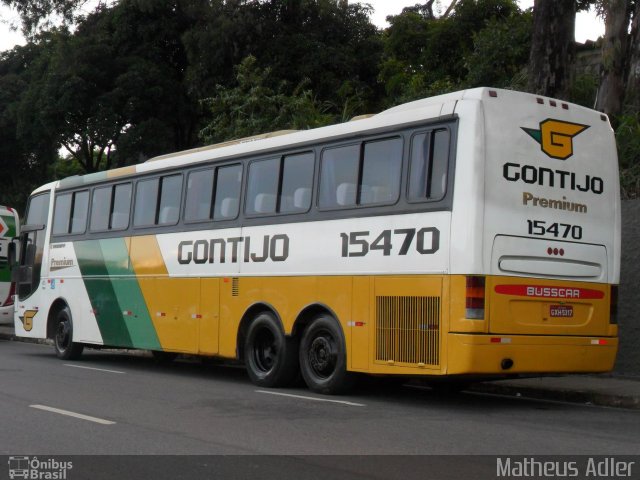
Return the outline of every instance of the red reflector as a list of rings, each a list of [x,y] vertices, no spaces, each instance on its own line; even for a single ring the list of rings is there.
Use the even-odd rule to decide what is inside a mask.
[[[499,343],[501,342],[501,338],[494,338],[496,337],[490,339],[491,343]]]

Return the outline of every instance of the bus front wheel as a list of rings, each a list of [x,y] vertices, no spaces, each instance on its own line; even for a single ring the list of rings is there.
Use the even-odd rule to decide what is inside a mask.
[[[81,344],[73,342],[73,325],[71,313],[69,308],[66,306],[57,313],[55,320],[56,324],[54,336],[54,346],[57,357],[66,360],[73,360],[77,359],[81,356],[84,346]]]
[[[250,325],[247,332],[244,347],[244,360],[250,378],[254,384],[264,387],[282,387],[291,384],[298,374],[298,365],[297,361],[298,351],[298,345],[295,338],[286,337],[278,321],[271,312],[263,312],[256,316]]]
[[[312,391],[325,394],[336,394],[343,393],[349,388],[351,381],[351,376],[346,369],[346,351],[342,333],[336,321],[328,315],[319,315],[306,329],[303,334],[300,346],[300,364],[301,372],[306,384]]]

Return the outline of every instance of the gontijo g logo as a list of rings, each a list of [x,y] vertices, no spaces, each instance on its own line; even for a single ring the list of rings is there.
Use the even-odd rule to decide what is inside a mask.
[[[590,126],[551,119],[547,119],[539,123],[540,129],[538,130],[521,127],[524,131],[541,145],[541,150],[547,155],[552,158],[564,160],[573,155],[573,138],[588,128]]]

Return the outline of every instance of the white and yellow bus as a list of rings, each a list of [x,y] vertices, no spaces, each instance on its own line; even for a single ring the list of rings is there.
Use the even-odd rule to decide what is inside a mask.
[[[337,393],[347,385],[352,372],[455,379],[563,372],[600,372],[612,370],[617,348],[616,300],[620,266],[620,209],[617,158],[613,132],[606,115],[572,104],[519,92],[479,88],[406,103],[368,118],[312,130],[269,135],[159,157],[135,166],[63,180],[39,187],[29,198],[16,276],[19,281],[15,324],[17,336],[53,339],[59,358],[78,358],[84,346],[124,347],[243,360],[253,383],[268,387],[287,385],[301,373],[310,390]]]

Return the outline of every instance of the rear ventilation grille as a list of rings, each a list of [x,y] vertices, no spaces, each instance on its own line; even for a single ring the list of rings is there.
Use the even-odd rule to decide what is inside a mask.
[[[232,280],[232,296],[237,297],[239,294],[239,278],[237,277],[233,277]]]
[[[376,360],[380,361],[407,364],[417,364],[438,366],[440,361],[440,297],[390,296],[377,296],[376,301]]]

